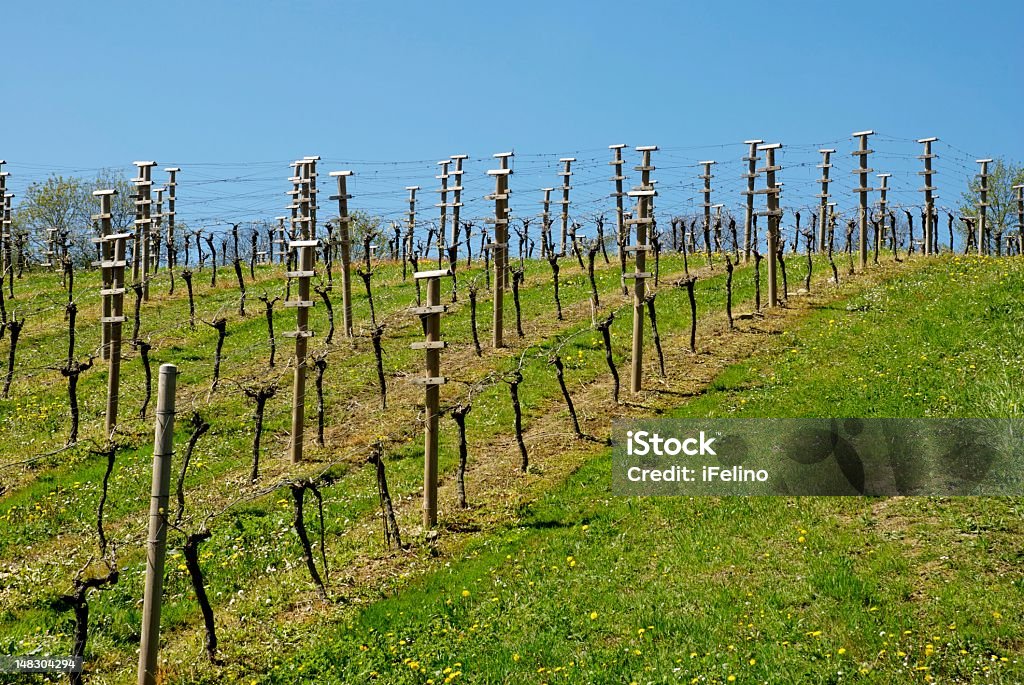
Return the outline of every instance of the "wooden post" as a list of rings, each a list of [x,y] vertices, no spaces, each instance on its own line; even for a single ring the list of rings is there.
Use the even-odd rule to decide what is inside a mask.
[[[634,394],[640,392],[642,387],[643,330],[645,309],[645,279],[652,277],[651,273],[646,272],[646,253],[648,249],[648,226],[653,223],[652,208],[656,192],[649,173],[656,168],[651,163],[651,152],[658,150],[657,146],[640,146],[635,149],[642,154],[642,163],[635,169],[641,172],[641,183],[639,187],[628,192],[627,196],[636,198],[636,216],[625,221],[626,226],[636,225],[636,242],[627,250],[635,253],[635,272],[626,276],[634,280],[633,303],[633,320],[631,378],[631,390]]]
[[[353,334],[353,323],[351,293],[351,237],[350,228],[351,218],[348,207],[348,200],[353,196],[347,193],[347,178],[353,174],[351,170],[331,171],[330,176],[337,178],[337,194],[329,198],[338,201],[338,213],[339,241],[341,249],[342,273],[343,327],[345,337],[351,338]]]
[[[158,673],[158,659],[160,624],[166,547],[169,490],[172,461],[177,367],[171,364],[162,364],[159,370],[158,392],[154,441],[153,463],[147,556],[138,676],[138,685],[155,685],[159,682]]]
[[[441,181],[441,187],[434,192],[440,193],[440,202],[434,205],[440,208],[440,222],[436,238],[436,245],[438,260],[438,267],[440,268],[443,260],[446,237],[447,215],[447,210],[450,205],[447,201],[448,185],[449,174],[448,169],[451,159],[436,162],[441,166],[441,174],[434,177]]]
[[[819,181],[821,184],[821,192],[816,195],[820,201],[819,211],[818,242],[818,251],[822,253],[827,252],[826,239],[827,241],[827,231],[826,227],[829,217],[828,213],[829,201],[831,196],[829,192],[830,175],[830,171],[833,166],[830,161],[831,154],[835,153],[835,149],[826,148],[817,150],[822,154],[822,163],[816,166],[822,170],[822,175]]]
[[[924,233],[924,254],[928,255],[932,253],[935,242],[935,236],[936,228],[934,224],[934,200],[933,191],[937,189],[932,185],[932,176],[935,172],[932,168],[932,160],[938,156],[932,153],[932,143],[938,141],[936,137],[918,139],[917,143],[924,144],[924,153],[918,156],[924,163],[924,170],[917,172],[924,177],[924,186],[920,189],[924,192],[925,202],[925,217],[923,229]]]
[[[415,249],[414,244],[414,236],[416,225],[416,192],[421,188],[418,186],[408,186],[404,188],[409,192],[408,202],[410,207],[407,211],[406,224],[406,233],[403,242],[403,280],[405,279],[406,267],[406,261],[412,254]]]
[[[623,184],[625,177],[623,170],[624,160],[622,156],[622,150],[627,146],[624,144],[609,145],[609,149],[613,150],[614,159],[608,163],[614,166],[614,173],[611,179],[615,184],[615,191],[611,196],[615,198],[616,206],[616,225],[617,245],[621,246],[627,244],[626,233],[626,228],[624,222],[624,200],[625,194],[623,188]]]
[[[93,195],[100,198],[101,212],[96,217],[100,222],[102,236],[95,240],[101,243],[103,259],[99,264],[101,269],[103,286],[100,293],[103,298],[100,322],[107,334],[108,386],[105,428],[108,437],[116,425],[118,412],[122,325],[125,319],[123,312],[123,298],[125,290],[124,273],[126,264],[125,243],[131,234],[111,234],[112,198],[116,190],[94,190]]]
[[[879,221],[879,230],[875,237],[876,245],[875,251],[877,256],[880,240],[884,245],[884,237],[886,234],[886,223],[888,215],[887,203],[888,179],[892,175],[889,173],[880,173],[876,175],[880,180],[880,185],[878,189],[880,194],[879,205],[879,210],[880,214]],[[895,224],[891,229],[895,232]]]
[[[756,192],[766,194],[767,198],[767,210],[758,214],[766,216],[768,221],[767,238],[768,283],[769,307],[776,307],[779,303],[778,292],[777,253],[779,245],[779,225],[781,216],[780,205],[780,188],[776,181],[776,172],[782,168],[775,163],[775,151],[783,146],[779,143],[758,145],[757,151],[765,151],[765,167],[758,170],[765,173],[766,181],[766,187]]]
[[[300,176],[296,220],[303,239],[290,241],[290,249],[297,250],[297,271],[285,274],[290,278],[298,279],[298,300],[284,301],[284,306],[296,308],[296,330],[284,333],[285,337],[295,337],[295,368],[294,373],[291,436],[289,448],[290,463],[302,462],[305,407],[305,387],[307,360],[307,341],[314,333],[308,329],[308,310],[314,305],[310,293],[310,283],[314,274],[314,253],[319,244],[317,240],[310,238],[312,197],[310,193],[310,181],[311,163],[304,160],[296,166]]]
[[[438,422],[440,410],[439,397],[440,386],[448,381],[440,372],[440,352],[447,344],[440,338],[440,317],[447,309],[440,301],[440,278],[451,275],[451,270],[445,269],[432,271],[418,272],[413,275],[415,280],[426,280],[426,306],[414,308],[413,313],[419,315],[424,322],[425,341],[421,343],[411,343],[411,349],[425,349],[426,365],[425,376],[415,381],[425,386],[425,413],[423,515],[423,527],[428,530],[437,524],[438,429]]]
[[[449,172],[449,175],[454,177],[455,186],[448,189],[454,193],[453,202],[449,205],[452,209],[452,225],[450,245],[455,246],[456,250],[456,254],[453,263],[457,260],[458,249],[456,237],[459,233],[460,229],[460,212],[463,205],[461,197],[463,188],[462,179],[464,171],[463,168],[463,161],[469,157],[465,154],[452,155],[451,159],[455,165],[455,169]]]
[[[754,213],[754,205],[755,183],[757,175],[756,164],[759,159],[756,147],[764,141],[757,139],[743,141],[749,148],[748,155],[742,159],[748,163],[748,171],[742,176],[747,182],[747,189],[741,193],[746,196],[746,203],[744,219],[744,232],[743,255],[744,264],[749,263],[751,250],[752,225]],[[685,227],[683,239],[685,241]]]
[[[170,175],[166,185],[168,194],[168,207],[165,215],[167,218],[166,243],[167,269],[177,268],[177,250],[175,242],[176,195],[176,175],[181,169],[174,166],[163,170]]]
[[[9,235],[10,231],[6,217],[8,204],[6,184],[10,173],[2,170],[2,166],[7,162],[4,160],[0,160],[0,287],[4,286],[4,278],[8,264],[11,263],[10,254]]]
[[[316,155],[303,157],[303,161],[308,170],[308,192],[309,196],[308,213],[308,239],[314,240],[317,239],[317,211],[318,207],[317,200],[317,162],[321,158]],[[314,264],[318,259],[318,252],[314,249],[313,260]]]
[[[278,238],[272,242],[278,246],[278,261],[280,265],[286,263],[287,257],[287,244],[286,231],[284,223],[289,217],[284,216],[275,217],[278,222],[277,231]]]
[[[867,237],[868,215],[868,193],[874,190],[868,184],[868,176],[873,170],[867,167],[868,157],[872,150],[868,149],[868,136],[873,135],[874,131],[868,131],[854,132],[851,136],[859,138],[859,148],[851,153],[859,158],[859,167],[851,171],[859,175],[859,187],[853,190],[859,194],[859,215],[858,219],[859,233],[859,264],[862,271],[867,265]]]
[[[566,253],[566,245],[569,223],[569,207],[570,203],[569,194],[571,187],[569,182],[572,174],[571,169],[572,162],[576,161],[575,158],[567,157],[559,160],[563,165],[563,170],[557,174],[562,177],[562,199],[557,201],[561,206],[561,219],[560,240],[559,255],[564,257]]]
[[[981,255],[985,254],[985,241],[987,237],[988,230],[987,225],[987,209],[989,205],[987,193],[988,193],[988,164],[994,160],[987,158],[975,160],[981,167],[979,176],[980,180],[980,196],[978,204],[978,254]]]
[[[541,218],[542,222],[542,251],[541,258],[547,258],[549,253],[553,254],[553,243],[551,239],[551,224],[550,213],[551,193],[555,188],[547,187],[541,189],[543,193]]]
[[[11,206],[14,195],[7,192],[6,183],[10,172],[0,171],[0,288],[4,287],[4,282],[9,268],[10,274],[14,273],[13,260]],[[0,169],[6,162],[0,159]]]
[[[143,301],[149,301],[149,286],[152,207],[151,190],[152,186],[151,171],[156,162],[152,161],[137,161],[132,163],[138,168],[138,176],[132,180],[136,188],[137,197],[135,203],[137,208],[135,226],[135,248],[139,253],[139,258],[133,257],[133,262],[139,264],[141,271],[137,273],[133,267],[133,279],[143,286]]]
[[[507,270],[508,271],[507,255],[509,215],[508,200],[510,195],[508,177],[513,173],[509,165],[509,159],[513,153],[508,152],[492,155],[500,160],[501,168],[487,171],[488,175],[495,177],[496,192],[484,198],[495,201],[495,217],[485,221],[494,224],[494,241],[486,247],[492,250],[494,271],[493,292],[492,346],[495,350],[504,347],[503,338],[503,303],[504,291],[508,286]]]
[[[1018,226],[1017,243],[1018,255],[1024,254],[1024,184],[1012,185],[1013,189],[1017,191],[1016,202],[1017,200],[1017,214]]]
[[[712,189],[710,184],[713,177],[711,173],[711,166],[717,163],[713,160],[706,160],[697,163],[704,166],[704,173],[697,177],[704,180],[703,191],[703,204],[702,202],[704,220],[703,227],[705,242],[706,257],[708,265],[712,264],[710,231],[711,229],[711,195]]]
[[[162,230],[163,208],[163,194],[165,190],[162,186],[152,189],[156,194],[156,199],[152,201],[155,208],[151,215],[152,223],[152,227],[150,234],[153,245],[150,250],[150,255],[151,265],[150,272],[155,275],[159,271],[160,253],[159,249],[152,249],[158,246]]]

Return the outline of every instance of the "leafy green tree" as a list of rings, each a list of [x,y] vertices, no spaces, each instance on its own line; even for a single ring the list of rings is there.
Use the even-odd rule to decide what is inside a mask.
[[[114,188],[117,192],[112,203],[112,228],[118,232],[130,230],[135,219],[134,186],[117,170],[103,170],[93,179],[54,175],[41,182],[33,182],[27,189],[13,218],[16,226],[28,232],[33,251],[42,251],[49,237],[48,230],[54,227],[67,243],[69,256],[77,263],[85,263],[95,258],[95,248],[91,241],[97,235],[90,216],[99,211],[99,202],[92,194],[93,190]]]
[[[987,221],[991,234],[995,237],[997,250],[1001,248],[1002,236],[1007,233],[1015,233],[1017,229],[1016,211],[1017,207],[1015,185],[1024,183],[1024,167],[1000,158],[989,164],[988,190],[987,199],[989,205],[987,212]],[[962,216],[975,216],[978,212],[981,184],[980,177],[976,176],[970,183],[967,190],[962,194],[960,211]]]

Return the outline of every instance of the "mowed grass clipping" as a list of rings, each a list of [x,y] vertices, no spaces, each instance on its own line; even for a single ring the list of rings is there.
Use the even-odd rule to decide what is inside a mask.
[[[611,453],[605,453],[524,511],[519,521],[472,543],[461,559],[358,613],[351,621],[325,623],[298,635],[286,625],[268,626],[268,641],[290,645],[275,656],[270,673],[252,677],[252,682],[511,683],[1016,683],[1024,681],[1022,500],[1015,498],[647,498],[621,498],[610,494]],[[1024,261],[969,258],[938,260],[810,316],[750,360],[727,368],[707,393],[679,407],[679,416],[1020,416],[1024,403],[1021,368],[1024,350]]]

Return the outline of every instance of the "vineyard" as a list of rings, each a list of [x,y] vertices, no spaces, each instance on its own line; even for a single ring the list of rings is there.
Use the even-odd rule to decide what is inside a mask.
[[[170,167],[166,188],[155,188],[152,162],[137,162],[131,226],[118,226],[114,189],[97,189],[90,223],[31,235],[19,228],[6,198],[0,307],[4,361],[0,405],[0,653],[82,656],[85,672],[15,682],[129,683],[150,654],[150,682],[705,682],[762,682],[771,677],[810,682],[1019,682],[1022,675],[1021,505],[1016,499],[612,498],[608,478],[612,421],[647,416],[1021,416],[1023,187],[1015,184],[1016,229],[988,218],[988,158],[959,191],[978,193],[975,214],[938,206],[933,195],[933,138],[922,139],[923,203],[893,202],[885,172],[869,187],[867,136],[857,132],[855,205],[842,210],[829,190],[832,148],[813,163],[820,203],[795,210],[787,204],[779,146],[746,141],[734,208],[712,195],[713,160],[692,160],[696,212],[662,212],[673,191],[657,182],[657,147],[611,146],[589,213],[574,211],[572,156],[545,168],[563,184],[539,190],[540,214],[521,204],[513,153],[495,154],[494,169],[471,171],[491,186],[471,199],[467,155],[441,161],[438,218],[424,219],[423,189],[406,185],[394,222],[349,191],[359,170],[321,174],[315,156],[296,161],[279,185],[291,196],[290,215],[268,223],[197,229],[177,191],[188,167]],[[167,472],[151,513],[151,481],[161,465]]]

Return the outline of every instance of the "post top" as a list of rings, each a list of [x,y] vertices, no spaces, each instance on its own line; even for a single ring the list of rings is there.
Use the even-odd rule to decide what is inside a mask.
[[[157,163],[154,161],[134,161],[132,164],[141,168],[144,167],[149,167],[156,166]]]
[[[930,137],[926,138],[919,139],[915,142],[922,143],[929,143],[938,141],[938,137]]]
[[[771,144],[764,144],[758,145],[757,150],[769,150],[780,149],[783,145],[780,143],[773,143]]]
[[[856,137],[874,135],[875,132],[872,130],[861,131],[852,133],[851,136]]]
[[[406,189],[404,190],[409,190],[411,191],[420,189],[420,186],[408,186],[404,188]]]
[[[755,145],[763,143],[764,141],[760,139],[749,139],[751,140],[746,140],[745,139],[744,144],[751,145]]]
[[[446,160],[441,160],[435,163],[438,165],[446,166],[450,164],[452,160],[450,159],[444,159]]]
[[[545,187],[540,189],[545,192],[550,192],[554,190],[554,188],[552,187]]]
[[[576,158],[570,157],[564,157],[566,158],[561,158],[560,157],[559,162],[572,162],[576,161]]]
[[[509,151],[511,152],[505,152],[493,154],[492,157],[497,158],[505,158],[514,156],[514,152]]]
[[[640,146],[636,147],[636,150],[641,152],[648,151],[657,151],[659,148],[655,145],[650,145],[648,146]]]
[[[303,159],[305,161],[318,161],[321,159],[319,155],[313,155],[311,156],[304,156]]]
[[[95,196],[103,196],[116,194],[116,189],[99,189],[101,190],[96,190],[91,193]]]
[[[468,159],[470,155],[464,154],[457,154],[451,156],[451,159],[456,160],[464,159]]]
[[[610,149],[621,149],[627,147],[627,145],[625,144],[615,144],[607,146]]]
[[[487,175],[497,176],[498,175],[508,175],[512,173],[512,169],[498,169],[494,170],[487,170]]]
[[[414,280],[443,277],[448,276],[452,273],[450,269],[439,269],[441,270],[423,271],[414,273]]]
[[[1011,186],[1014,189],[1024,189],[1024,184],[1019,184]]]
[[[714,160],[704,160],[706,161],[701,161],[697,164],[708,165],[714,164],[718,163]]]
[[[987,159],[978,159],[977,158],[976,163],[981,163],[981,164],[993,162],[993,159],[989,158],[985,158]]]
[[[283,221],[289,219],[289,217],[285,216],[278,216],[274,218],[279,221]]]
[[[892,174],[890,173],[878,173],[876,176],[879,178],[887,178],[892,176]]]
[[[169,168],[164,168],[163,171],[170,173],[180,172],[180,168],[176,167],[167,167]]]
[[[824,148],[817,151],[820,153],[827,153],[832,154],[830,153],[834,153],[837,151],[834,149],[828,148]]]
[[[350,170],[340,170],[338,171],[333,171],[329,172],[329,176],[334,177],[350,176],[354,173]]]
[[[5,164],[6,164],[6,160],[0,160],[0,165]]]

